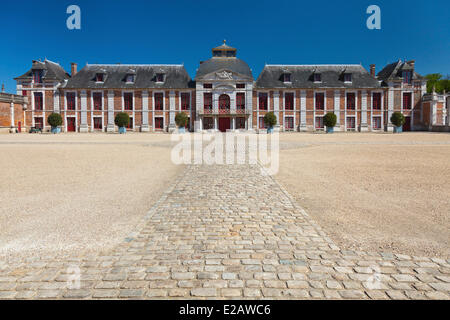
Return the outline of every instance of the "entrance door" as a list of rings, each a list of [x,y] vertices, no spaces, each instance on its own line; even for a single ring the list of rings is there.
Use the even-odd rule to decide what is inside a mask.
[[[411,118],[412,117],[409,116],[405,117],[405,124],[404,122],[402,130],[405,131],[410,131],[411,129],[411,125],[410,127],[411,122]]]
[[[228,128],[229,130],[230,128],[230,119],[229,117],[221,118],[223,117],[219,118],[219,130],[222,132],[226,132]]]
[[[70,132],[75,132],[76,130],[75,122],[75,118],[73,117],[68,117],[67,120],[67,131]]]
[[[155,129],[159,130],[163,130],[163,119],[164,121],[163,117],[155,117]]]

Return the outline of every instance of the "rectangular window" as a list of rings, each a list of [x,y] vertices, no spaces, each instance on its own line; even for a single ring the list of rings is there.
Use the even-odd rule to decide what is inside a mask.
[[[27,96],[27,91],[26,90],[22,90],[22,96]]]
[[[315,128],[318,129],[323,129],[324,127],[323,117],[316,117],[315,120]]]
[[[246,119],[243,117],[237,117],[236,120],[236,129],[245,129],[246,125]]]
[[[213,118],[209,117],[205,117],[204,119],[203,117],[203,129],[206,130],[210,130],[214,128]]]
[[[403,83],[410,84],[411,84],[412,76],[412,72],[410,71],[404,71],[402,72],[403,78]]]
[[[66,94],[67,104],[67,110],[75,110],[76,108],[76,97],[74,92],[69,92]]]
[[[344,82],[352,82],[352,74],[348,73],[345,73],[344,76]]]
[[[285,93],[285,109],[288,110],[293,110],[294,108],[294,93],[290,92],[286,92],[288,93]]]
[[[285,120],[285,129],[288,130],[293,130],[294,128],[294,118],[292,117],[286,117]]]
[[[381,110],[381,93],[379,92],[374,92],[372,95],[372,106],[374,110]]]
[[[319,73],[314,73],[314,82],[321,82],[321,74]]]
[[[181,110],[188,111],[186,110],[190,110],[190,94],[188,93],[181,93]]]
[[[130,75],[132,74],[126,76],[126,82],[129,83],[134,83],[134,75]]]
[[[43,74],[42,70],[34,70],[33,73],[33,82],[36,83],[42,83],[42,74]]]
[[[102,122],[102,118],[100,117],[95,117],[93,118],[94,122],[94,129],[97,130],[101,130],[103,129]]]
[[[377,116],[378,117],[373,117],[373,121],[372,126],[373,129],[377,130],[381,129],[381,117]]]
[[[268,94],[266,93],[259,93],[259,110],[268,110]]]
[[[262,129],[266,129],[267,127],[264,121],[264,117],[259,117],[259,128]]]
[[[403,93],[403,108],[406,109],[411,109],[412,105],[412,93]]]
[[[163,110],[163,105],[164,107],[163,100],[163,93],[156,93],[154,94],[155,106],[155,110]]]
[[[163,129],[163,117],[155,117],[155,129]]]
[[[43,118],[41,117],[36,117],[35,119],[34,117],[35,127],[36,128],[44,129],[43,128],[43,123],[44,125]]]
[[[133,93],[129,93],[127,92],[123,94],[124,100],[124,110],[133,110]]]
[[[130,117],[129,119],[129,123],[127,127],[127,129],[133,129],[133,117]]]
[[[286,73],[283,75],[284,81],[285,82],[291,82],[291,75],[290,73]]]
[[[245,84],[241,83],[243,84],[236,84],[236,88],[239,89],[244,89],[246,87]]]
[[[101,73],[97,73],[96,76],[96,82],[104,82],[104,75]]]
[[[347,107],[346,105],[347,110],[355,110],[355,104],[356,106],[355,99],[355,93],[348,93],[346,94],[347,100]]]
[[[156,76],[156,82],[160,82],[160,83],[164,82],[164,74],[162,73],[158,73]]]
[[[204,109],[207,110],[212,110],[212,93],[204,93]]]
[[[93,93],[93,98],[94,110],[102,110],[102,93],[100,93],[96,92],[98,93]]]
[[[208,83],[204,83],[206,84],[203,84],[203,88],[208,89],[212,89],[212,84]]]
[[[245,110],[245,93],[237,93],[236,96],[236,106],[238,110]]]
[[[42,92],[35,92],[34,95],[34,102],[35,106],[34,106],[36,111],[42,111],[43,109],[43,96]]]
[[[315,94],[315,106],[316,110],[324,110],[324,93],[321,93],[319,92]]]
[[[347,117],[347,130],[355,130],[356,126],[356,122],[355,117]]]

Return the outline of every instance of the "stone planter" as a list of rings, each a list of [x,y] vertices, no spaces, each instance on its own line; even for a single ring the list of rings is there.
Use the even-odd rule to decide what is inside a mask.
[[[326,127],[326,133],[333,133],[334,131],[334,127]]]
[[[51,129],[51,133],[55,134],[59,134],[61,132],[61,128],[59,127],[52,127]]]
[[[178,133],[181,134],[187,133],[186,132],[186,131],[185,127],[179,127],[178,129]]]
[[[267,132],[268,134],[272,134],[274,132],[274,128],[273,127],[269,127],[268,129],[267,127]]]
[[[402,126],[397,126],[399,127],[395,126],[394,127],[394,133],[402,133]]]
[[[119,134],[125,134],[127,131],[126,127],[119,127]]]

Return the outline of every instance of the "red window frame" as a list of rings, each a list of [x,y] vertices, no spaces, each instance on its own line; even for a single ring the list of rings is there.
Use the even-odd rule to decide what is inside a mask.
[[[102,110],[102,93],[95,92],[94,94],[93,92],[93,104],[94,110]]]
[[[344,73],[344,82],[352,82],[352,74],[350,73]]]
[[[34,109],[37,111],[42,111],[43,109],[43,96],[42,92],[35,92],[34,95]]]
[[[236,93],[236,105],[237,109],[244,110],[245,110],[245,93],[239,92],[241,93]]]
[[[293,130],[294,128],[294,117],[286,117],[285,120],[285,129],[289,130]]]
[[[97,73],[96,76],[96,82],[104,82],[104,75],[101,73]]]
[[[236,129],[245,129],[246,124],[245,123],[245,117],[237,117],[236,120]]]
[[[94,129],[98,130],[102,130],[103,128],[102,122],[102,118],[100,117],[95,117],[93,118],[94,122]]]
[[[76,108],[76,94],[73,92],[67,92],[66,94],[67,106],[67,110],[75,110]]]
[[[381,110],[381,93],[379,92],[373,92],[372,95],[372,108],[375,110]]]
[[[291,82],[291,74],[289,73],[285,73],[283,76],[284,83],[285,82]]]
[[[34,70],[33,73],[33,82],[36,83],[42,83],[42,74],[43,74],[42,70]]]
[[[181,110],[187,111],[190,110],[190,94],[188,93],[181,93]]]
[[[352,92],[348,92],[346,95],[346,109],[349,110],[355,110],[356,101],[356,97],[355,93]]]
[[[212,110],[212,93],[204,93],[204,109],[207,109]]]
[[[405,92],[407,93],[403,93],[403,108],[406,109],[411,109],[412,107],[412,93],[410,92]]]
[[[319,73],[314,73],[313,79],[314,77],[314,82],[321,82],[321,74]]]
[[[43,129],[44,127],[44,122],[42,117],[35,117],[34,120],[35,124],[35,128],[39,128]]]
[[[27,96],[27,90],[22,90],[22,96]]]
[[[259,128],[262,129],[266,129],[267,127],[265,122],[264,121],[264,117],[259,117]]]
[[[375,129],[381,129],[381,116],[374,116],[372,122],[373,120],[372,128]]]
[[[285,109],[288,110],[293,110],[294,108],[294,93],[290,92],[286,92],[285,95]]]
[[[129,117],[129,122],[127,128],[128,129],[133,129],[133,117]]]
[[[155,106],[155,110],[163,110],[164,106],[164,102],[163,101],[164,97],[163,93],[156,93],[154,94]]]
[[[318,129],[323,129],[324,127],[323,117],[316,117],[315,120],[315,128]]]
[[[403,77],[403,83],[411,84],[412,76],[412,72],[410,71],[403,71],[402,75]]]
[[[231,101],[230,97],[227,94],[223,94],[219,96],[219,109],[222,110],[229,110],[231,105]]]
[[[133,93],[129,92],[125,92],[123,95],[124,103],[124,110],[128,110],[129,111],[133,110]]]
[[[268,93],[262,92],[260,92],[258,97],[259,103],[259,110],[268,110]]]
[[[354,117],[347,117],[347,129],[356,129],[356,118]]]
[[[325,96],[323,92],[316,92],[315,95],[315,106],[316,110],[324,110],[324,106]]]
[[[158,73],[156,76],[156,82],[164,82],[164,74],[162,73]]]
[[[163,117],[155,117],[155,129],[164,129],[164,121]]]

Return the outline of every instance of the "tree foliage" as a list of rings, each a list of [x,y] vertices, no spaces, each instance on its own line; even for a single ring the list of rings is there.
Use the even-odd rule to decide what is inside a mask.
[[[115,124],[119,127],[126,127],[129,125],[130,119],[129,115],[128,114],[124,112],[121,112],[117,114],[115,118]]]
[[[265,114],[264,118],[264,122],[266,125],[266,126],[270,128],[277,124],[277,119],[274,113],[273,112],[269,112]]]
[[[176,123],[178,127],[185,127],[188,121],[188,117],[186,113],[182,112],[178,113],[177,113],[175,117],[175,123]]]
[[[53,113],[48,116],[47,121],[50,126],[54,128],[62,125],[63,120],[61,115],[58,113]]]
[[[324,125],[327,127],[331,128],[335,126],[337,122],[337,117],[334,113],[330,112],[325,115],[323,121],[324,119]]]
[[[443,74],[436,73],[432,74],[429,74],[424,77],[428,80],[427,83],[427,93],[431,93],[433,90],[433,86],[434,88],[437,93],[450,92],[450,77],[448,74],[445,78],[441,75]]]

